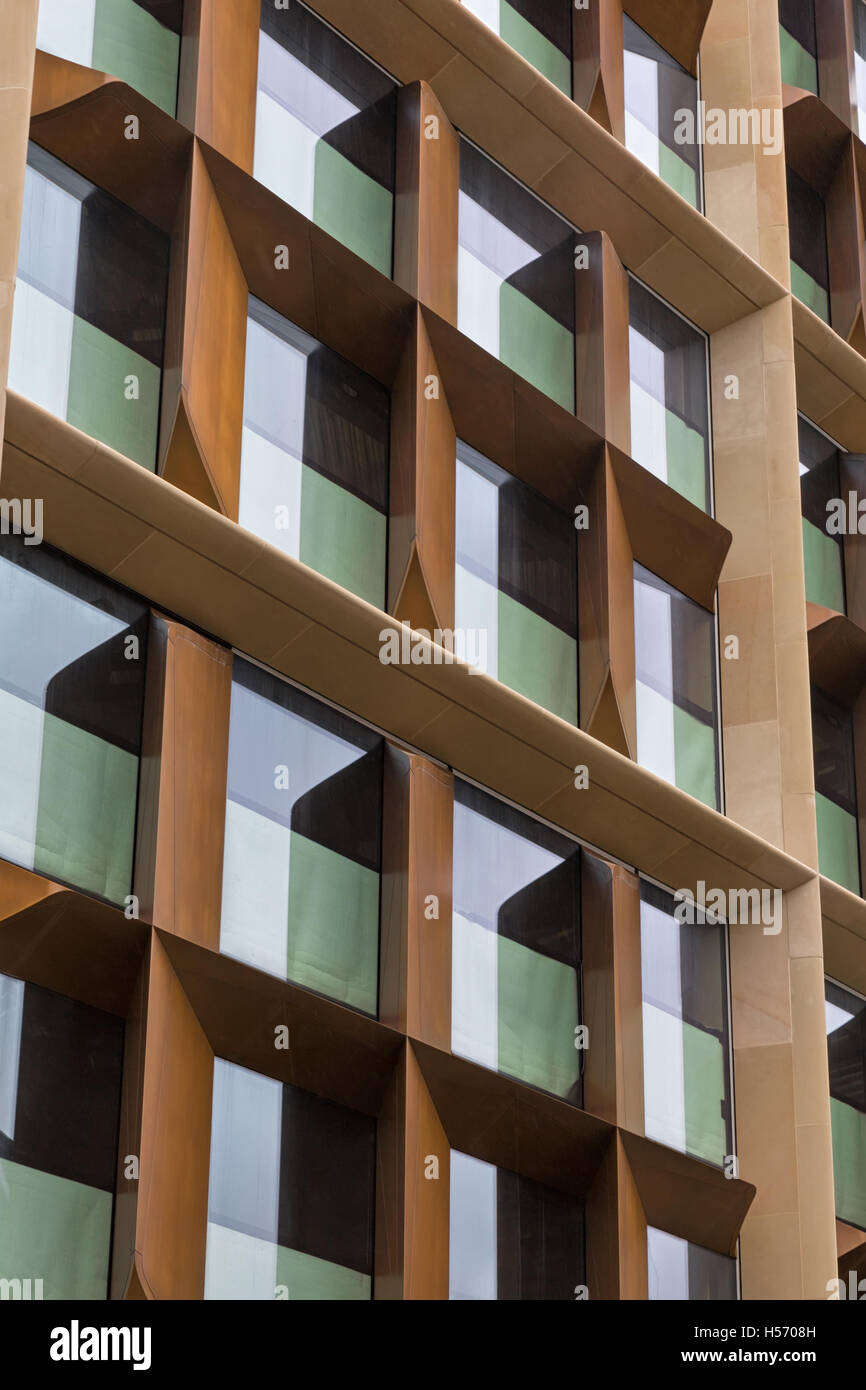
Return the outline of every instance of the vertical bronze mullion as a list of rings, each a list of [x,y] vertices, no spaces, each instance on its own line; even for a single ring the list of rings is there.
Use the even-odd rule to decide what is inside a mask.
[[[621,0],[596,0],[582,9],[573,8],[572,31],[573,55],[573,93],[575,102],[588,112],[596,121],[622,142],[625,134],[623,52],[623,29]]]

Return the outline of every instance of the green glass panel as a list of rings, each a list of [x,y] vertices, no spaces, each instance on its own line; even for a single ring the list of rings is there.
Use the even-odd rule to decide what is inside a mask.
[[[694,168],[663,141],[659,141],[659,176],[694,207],[698,208],[698,185]]]
[[[107,1285],[112,1208],[111,1193],[0,1158],[0,1279],[42,1279],[44,1300],[105,1300]]]
[[[827,291],[821,286],[804,270],[795,262],[790,260],[791,286],[792,293],[828,324],[829,322],[829,297]]]
[[[665,409],[665,427],[667,462],[667,482],[678,492],[702,510],[706,510],[706,453],[704,439],[701,433],[688,425],[675,412]]]
[[[856,894],[860,893],[860,880],[857,823],[856,817],[819,792],[816,797],[819,869],[821,874]]]
[[[76,316],[73,325],[67,415],[69,423],[151,470],[155,470],[161,375],[159,368],[88,322]],[[138,381],[138,399],[127,399],[127,379],[134,375]]]
[[[294,832],[291,837],[288,923],[287,978],[374,1015],[377,1005],[379,910],[379,876],[371,870]]]
[[[787,84],[818,94],[818,73],[816,59],[784,27],[780,26],[780,44],[782,81]]]
[[[176,106],[180,42],[178,35],[160,23],[132,0],[96,0],[93,53],[93,67],[123,80],[173,117],[176,112]]]
[[[804,555],[806,597],[808,601],[827,607],[839,613],[845,612],[842,552],[835,539],[804,518],[802,524]]]
[[[717,809],[716,768],[716,737],[714,729],[675,703],[674,708],[674,732],[676,785],[713,809]]]
[[[34,869],[48,877],[62,880],[121,904],[130,891],[136,809],[138,759],[132,754],[46,712],[44,722]]]
[[[391,192],[354,165],[323,139],[316,146],[313,219],[323,229],[387,276],[391,276],[392,258],[393,197]]]
[[[574,386],[575,374],[574,339],[571,332],[510,284],[503,283],[500,288],[500,360],[569,411],[574,411]]]
[[[371,1296],[371,1277],[363,1273],[311,1255],[284,1247],[277,1246],[276,1285],[287,1289],[289,1301],[334,1301],[369,1300]]]
[[[536,952],[504,936],[497,937],[498,962],[499,1070],[558,1096],[567,1096],[579,1078],[580,1055],[575,1046],[575,1030],[579,1023],[576,974],[572,967]]]
[[[498,637],[497,666],[498,680],[572,724],[577,724],[577,647],[574,639],[527,607],[500,591],[498,595]]]
[[[384,605],[387,537],[387,518],[375,508],[313,469],[304,466],[302,470],[300,556],[302,562],[379,608]]]
[[[686,1146],[687,1152],[716,1164],[722,1164],[726,1154],[726,1127],[720,1108],[725,1095],[724,1072],[724,1056],[721,1042],[714,1035],[683,1021],[683,1072]]]
[[[571,97],[571,64],[569,58],[510,5],[504,0],[500,2],[500,35],[504,41],[567,95]]]
[[[866,1229],[866,1114],[832,1097],[830,1101],[836,1214],[839,1219]]]

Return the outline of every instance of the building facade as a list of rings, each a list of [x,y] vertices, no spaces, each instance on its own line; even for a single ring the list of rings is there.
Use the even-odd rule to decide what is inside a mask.
[[[0,433],[0,1278],[69,1299],[818,1300],[844,1296],[866,1270],[866,755],[866,228],[866,0],[0,0]]]

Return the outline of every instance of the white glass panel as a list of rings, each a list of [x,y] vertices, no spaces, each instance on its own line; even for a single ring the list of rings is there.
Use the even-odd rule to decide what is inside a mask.
[[[39,0],[39,6],[36,45],[41,50],[89,67],[92,61],[96,0]]]
[[[297,457],[302,459],[306,405],[307,354],[250,317],[247,327],[244,408],[244,421],[247,426]]]
[[[216,1057],[214,1066],[209,1198],[209,1219],[273,1242],[278,1234],[279,1194],[282,1123],[282,1086],[280,1082]]]
[[[243,431],[239,502],[239,523],[294,558],[300,557],[301,488],[303,467],[299,459],[246,426]]]
[[[499,358],[500,344],[500,301],[501,279],[497,272],[490,269],[464,248],[460,247],[458,253],[458,329],[495,357]]]
[[[648,133],[659,131],[658,74],[658,65],[652,58],[627,50],[623,53],[625,101],[626,112],[637,118]],[[632,149],[627,135],[626,144]]]
[[[497,1252],[496,1167],[452,1149],[450,1171],[449,1296],[454,1300],[496,1300],[498,1291]]]
[[[463,0],[464,6],[495,32],[500,33],[500,0]]]
[[[462,247],[497,273],[500,280],[506,279],[539,257],[539,251],[498,220],[480,204],[461,191],[459,195],[459,242]]]
[[[19,278],[16,282],[8,380],[8,387],[56,416],[65,419],[67,410],[72,339],[74,320],[73,313],[54,299]]]
[[[314,207],[315,159],[319,136],[266,92],[259,91],[257,103],[254,163],[254,178],[308,218],[312,219]]]
[[[42,709],[0,688],[0,856],[33,869],[41,769],[43,717]]]
[[[81,212],[81,202],[79,198],[29,165],[26,170],[18,264],[18,276],[36,289],[42,290],[70,310],[74,310],[78,268]]]
[[[498,526],[499,522],[498,491],[496,484],[458,458],[456,478],[456,552],[458,561],[468,561],[492,584],[498,587]]]
[[[673,699],[672,602],[672,595],[651,584],[637,580],[634,585],[636,656],[636,673],[638,680],[648,682],[669,699]]]
[[[625,146],[642,162],[657,175],[660,171],[660,143],[657,135],[627,110],[625,114]]]
[[[317,136],[321,136],[358,114],[359,108],[275,40],[265,33],[260,31],[258,82],[259,92],[266,94],[295,115]]]
[[[648,1300],[689,1300],[688,1241],[653,1227],[648,1226],[647,1231],[649,1288]]]
[[[16,1117],[21,1034],[24,998],[24,982],[0,974],[0,1133],[10,1140],[14,1139]]]
[[[637,681],[636,686],[637,741],[637,760],[639,764],[670,783],[676,783],[676,762],[674,716],[674,706],[671,700],[643,682]]]
[[[454,912],[452,918],[452,1052],[494,1070],[498,1070],[499,1058],[498,979],[498,937],[497,933]]]
[[[291,833],[288,827],[229,799],[226,806],[220,945],[222,952],[284,979],[287,974],[287,947]]]
[[[647,1003],[643,1003],[643,1032],[645,1133],[647,1137],[681,1151],[686,1149],[683,1056],[683,1026],[680,1019]]]
[[[274,1300],[277,1281],[277,1244],[209,1221],[207,1229],[205,1286],[205,1300]]]

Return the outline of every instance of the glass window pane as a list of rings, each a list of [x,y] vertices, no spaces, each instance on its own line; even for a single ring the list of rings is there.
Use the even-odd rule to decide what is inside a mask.
[[[466,650],[477,658],[473,664],[572,724],[578,723],[577,652],[577,539],[572,517],[460,441],[457,449],[456,518],[455,627],[465,635]]]
[[[676,904],[672,895],[641,879],[641,969],[642,979],[645,1131],[648,1137],[721,1167],[732,1150],[730,1063],[729,1059],[726,927],[718,921],[702,925],[679,922],[675,915]]]
[[[244,420],[239,503],[239,523],[377,607],[384,607],[386,581],[390,399],[384,387],[263,304],[251,298],[247,330]]]
[[[574,1300],[577,1289],[585,1284],[584,1205],[578,1199],[452,1149],[450,1164],[449,1298],[453,1300]]]
[[[804,561],[807,600],[841,613],[845,613],[844,555],[841,536],[828,534],[828,503],[841,497],[840,450],[835,443],[800,415],[798,419],[800,476],[803,523]]]
[[[630,366],[631,452],[636,461],[703,510],[710,510],[709,449],[709,410],[707,388],[707,341],[705,336],[633,278],[629,282],[629,342]]]
[[[637,762],[715,809],[719,809],[720,778],[718,748],[718,721],[716,683],[716,635],[713,615],[636,563],[634,567],[637,727]]]
[[[863,0],[853,0],[854,48],[854,59],[858,128],[861,139],[866,135],[866,5]]]
[[[812,690],[812,718],[819,861],[820,872],[855,893],[860,893],[859,843],[853,723],[851,711],[838,705],[813,685]]]
[[[625,145],[643,162],[698,210],[702,210],[702,197],[699,144],[694,138],[688,143],[682,142],[682,133],[685,129],[682,112],[692,113],[691,131],[697,132],[698,82],[628,16],[623,15],[625,103]]]
[[[509,0],[463,0],[463,4],[524,58],[569,97],[572,91],[571,70],[571,0]]]
[[[787,171],[787,191],[789,222],[791,285],[792,293],[826,322],[830,322],[829,279],[826,224],[824,200],[788,166]]]
[[[780,42],[782,81],[787,84],[817,94],[819,90],[814,0],[779,0]]]
[[[271,0],[262,0],[254,165],[254,177],[387,276],[391,275],[396,136],[396,85],[383,72],[296,0],[286,8],[276,8]]]
[[[452,943],[452,1051],[575,1103],[580,1103],[581,1054],[575,1047],[580,1014],[579,846],[464,782],[455,784]]]
[[[461,331],[569,411],[575,406],[574,311],[574,230],[522,185],[467,141],[461,140],[460,156],[458,320]]]
[[[41,1280],[41,1292],[31,1283],[30,1298],[100,1300],[107,1297],[111,1229],[116,1172],[123,1046],[122,1020],[42,988],[0,974],[0,1280]]]
[[[375,1121],[367,1116],[216,1057],[214,1071],[205,1299],[248,1300],[355,1300],[371,1298],[375,1180]]]
[[[383,744],[381,737],[249,663],[235,658],[230,723],[220,949],[227,954],[373,1015],[377,1006]]]
[[[182,0],[40,0],[36,48],[123,80],[173,117],[176,109],[182,15]]]
[[[826,984],[826,1023],[827,1027],[831,1117],[837,1218],[866,1230],[866,999],[828,980]]]
[[[31,143],[28,156],[12,330],[9,387],[151,470],[155,469],[166,305],[169,241],[161,231]]]
[[[147,608],[139,601],[53,551],[10,536],[0,538],[0,855],[50,878],[122,904],[131,884],[147,639]]]
[[[735,1259],[700,1246],[648,1225],[647,1234],[649,1286],[648,1300],[685,1301],[699,1300],[712,1301],[738,1300],[737,1264]]]

